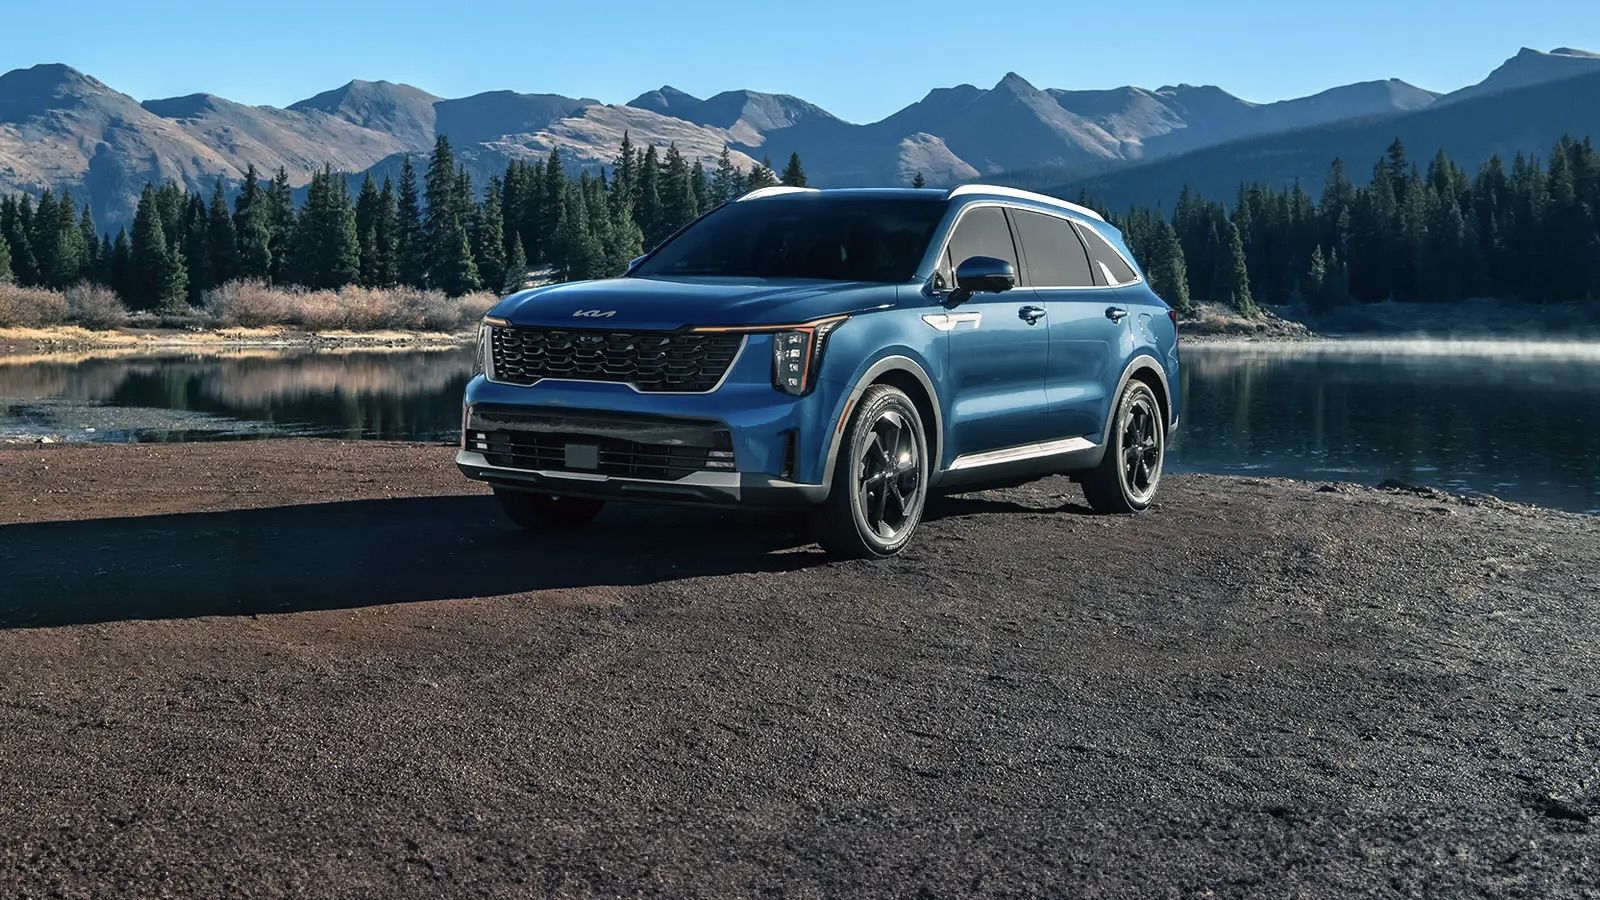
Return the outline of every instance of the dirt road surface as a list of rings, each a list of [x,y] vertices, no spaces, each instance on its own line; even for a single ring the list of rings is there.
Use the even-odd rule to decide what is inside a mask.
[[[1172,477],[1155,509],[1137,518],[1094,517],[1066,481],[942,500],[907,555],[888,563],[828,563],[789,518],[688,509],[609,509],[588,532],[532,537],[505,526],[488,496],[453,472],[449,448],[402,444],[275,441],[200,445],[0,447],[0,897],[949,896],[1596,896],[1600,891],[1600,520],[1430,495],[1235,478]]]

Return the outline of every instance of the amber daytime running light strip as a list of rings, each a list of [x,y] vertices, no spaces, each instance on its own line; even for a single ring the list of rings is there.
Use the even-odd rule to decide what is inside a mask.
[[[801,323],[769,325],[739,326],[712,326],[694,327],[689,330],[698,333],[756,333],[804,330],[809,331],[825,325],[841,322],[849,317],[846,315],[838,315]]]

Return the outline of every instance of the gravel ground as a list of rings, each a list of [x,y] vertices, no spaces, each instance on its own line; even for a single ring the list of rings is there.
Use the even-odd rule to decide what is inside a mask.
[[[537,538],[508,529],[483,491],[456,476],[446,447],[305,440],[191,445],[0,447],[0,896],[138,897],[743,896],[1600,896],[1600,520],[1430,494],[1196,475],[1170,479],[1156,508],[1137,518],[1095,518],[1064,480],[940,501],[908,554],[887,563],[827,563],[787,518],[679,509],[611,509],[587,532]]]

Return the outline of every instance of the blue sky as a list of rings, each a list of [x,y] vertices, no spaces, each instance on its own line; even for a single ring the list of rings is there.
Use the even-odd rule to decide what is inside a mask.
[[[1131,83],[1151,87],[1182,81],[1217,84],[1247,99],[1265,101],[1303,95],[1340,83],[1394,76],[1441,92],[1475,82],[1521,46],[1600,48],[1600,3],[1595,0],[1454,0],[1345,0],[1328,4],[1291,0],[1137,0],[1089,3],[1054,0],[988,0],[980,3],[807,0],[801,3],[707,2],[458,2],[299,0],[245,4],[164,0],[5,0],[0,5],[0,71],[43,62],[66,62],[142,100],[205,91],[245,102],[281,106],[356,78],[405,81],[446,97],[503,88],[593,97],[618,104],[665,82],[702,96],[737,86],[798,94],[851,121],[872,121],[920,98],[929,88],[968,82],[987,87],[1013,69],[1040,87],[1097,88]]]

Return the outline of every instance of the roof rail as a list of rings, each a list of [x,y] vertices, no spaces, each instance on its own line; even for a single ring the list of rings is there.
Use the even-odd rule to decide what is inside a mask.
[[[802,192],[817,192],[817,188],[776,185],[757,189],[749,192],[739,197],[738,201],[743,201],[779,195]]]
[[[947,199],[952,199],[959,196],[977,194],[990,194],[1028,200],[1061,208],[1101,221],[1105,221],[1102,215],[1089,208],[1054,197],[1042,194],[1009,187],[981,184],[966,184],[951,188],[947,194]]]

